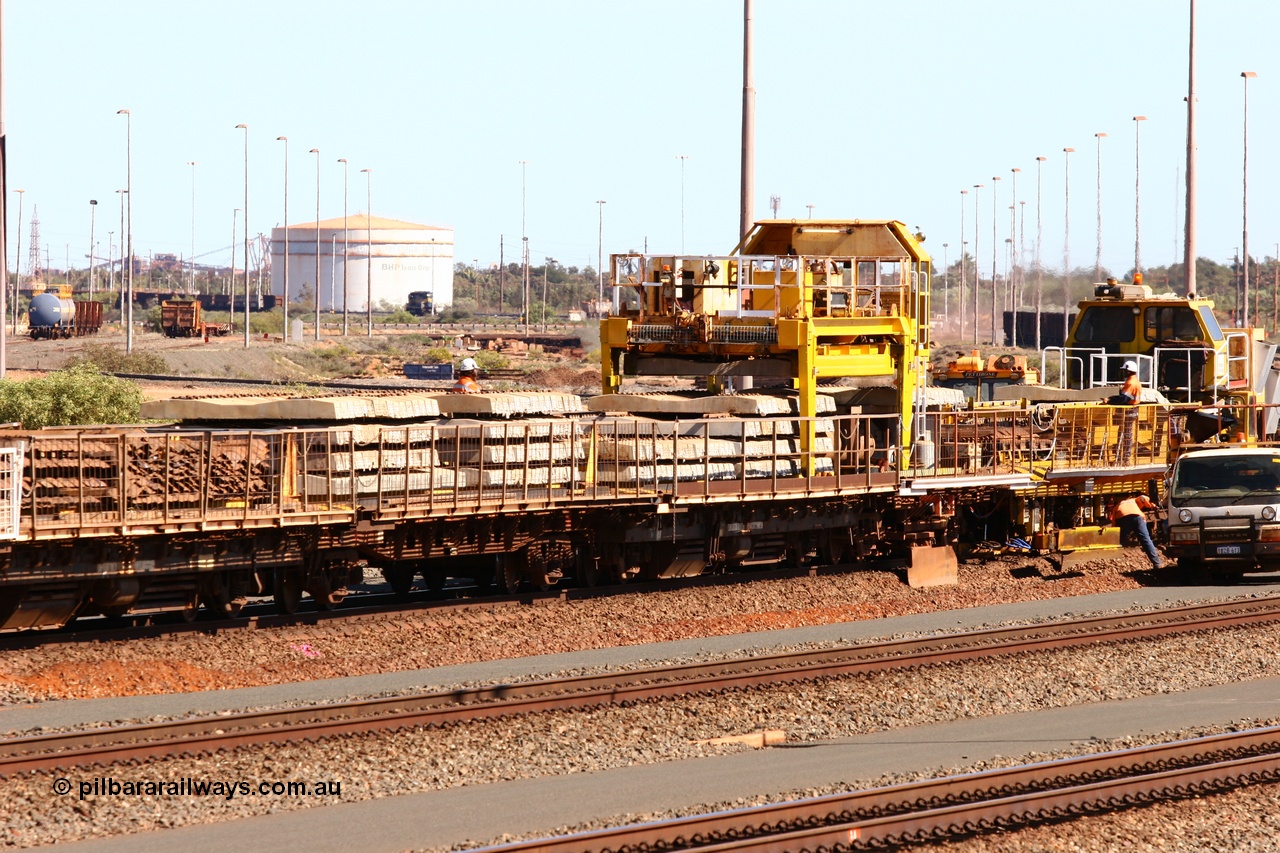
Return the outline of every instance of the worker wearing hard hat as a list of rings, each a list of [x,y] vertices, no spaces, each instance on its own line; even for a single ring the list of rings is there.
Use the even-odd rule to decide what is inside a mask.
[[[1121,371],[1124,377],[1120,391],[1120,395],[1125,398],[1124,404],[1137,405],[1141,400],[1142,388],[1138,373],[1138,367],[1135,361],[1129,360],[1122,364]]]
[[[1128,360],[1122,364],[1121,369],[1124,379],[1119,393],[1111,402],[1130,407],[1126,412],[1121,430],[1116,462],[1123,465],[1132,464],[1134,454],[1138,411],[1137,407],[1142,395],[1142,388],[1138,373],[1138,365],[1134,360]]]
[[[462,360],[459,366],[459,373],[456,381],[450,390],[453,393],[480,393],[481,389],[477,381],[478,365],[474,358],[467,357]]]

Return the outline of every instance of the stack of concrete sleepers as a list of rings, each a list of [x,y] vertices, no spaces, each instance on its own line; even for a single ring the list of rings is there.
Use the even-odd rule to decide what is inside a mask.
[[[472,470],[448,467],[442,463],[436,444],[446,433],[447,427],[433,424],[406,426],[355,425],[299,434],[304,437],[300,463],[305,494],[312,498],[330,496],[340,499],[381,494],[389,496],[447,490],[473,488],[478,480]]]
[[[441,395],[416,392],[391,394],[360,394],[321,396],[232,395],[222,396],[181,397],[143,402],[141,412],[142,418],[194,422],[294,422],[319,423],[373,420],[419,420],[437,418],[442,414],[437,401]]]
[[[547,488],[568,487],[581,480],[580,466],[585,457],[580,431],[574,422],[559,417],[584,413],[582,398],[575,394],[552,391],[438,395],[437,400],[441,413],[451,418],[438,432],[437,447],[442,460],[483,490],[532,487]]]
[[[546,391],[530,392],[507,392],[472,394],[453,394],[447,393],[435,395],[435,402],[441,414],[454,417],[540,417],[576,414],[584,411],[582,399],[578,395],[564,392]]]
[[[585,429],[577,421],[562,419],[543,419],[506,422],[454,419],[438,428],[436,446],[440,460],[483,489],[518,487],[567,487],[581,482],[586,453],[584,438]]]
[[[598,483],[631,486],[677,481],[728,480],[799,476],[803,474],[795,395],[762,392],[708,397],[677,394],[612,395],[590,399],[587,407],[595,411],[667,416],[663,420],[656,417],[608,417],[595,424],[596,471]],[[834,402],[819,394],[814,451],[817,474],[834,471]],[[694,420],[670,420],[671,416]]]

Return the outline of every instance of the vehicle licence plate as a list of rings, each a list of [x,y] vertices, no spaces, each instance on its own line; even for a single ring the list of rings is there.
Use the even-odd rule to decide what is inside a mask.
[[[1216,554],[1220,556],[1227,555],[1238,555],[1242,553],[1241,545],[1218,545],[1216,548]]]

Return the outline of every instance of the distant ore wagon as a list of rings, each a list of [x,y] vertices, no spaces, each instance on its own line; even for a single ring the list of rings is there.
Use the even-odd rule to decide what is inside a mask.
[[[202,305],[199,300],[191,300],[165,300],[161,306],[161,329],[166,336],[171,338],[182,337],[193,337],[210,335],[221,336],[231,332],[231,323],[205,323],[202,318]]]

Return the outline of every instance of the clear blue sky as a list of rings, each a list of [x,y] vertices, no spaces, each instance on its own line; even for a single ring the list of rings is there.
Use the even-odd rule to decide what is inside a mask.
[[[371,168],[374,214],[455,228],[458,261],[496,262],[500,235],[506,235],[507,259],[518,259],[521,224],[521,165],[527,159],[527,231],[535,264],[550,256],[567,265],[596,264],[598,198],[604,205],[604,250],[681,250],[681,154],[684,160],[684,246],[689,253],[722,253],[733,247],[738,222],[742,3],[738,0],[649,0],[645,2],[336,0],[9,0],[5,4],[5,113],[11,187],[25,189],[23,255],[33,205],[55,266],[83,266],[89,243],[91,197],[99,200],[96,235],[104,256],[108,230],[119,231],[118,188],[125,186],[125,107],[131,110],[136,251],[191,254],[191,160],[195,160],[195,254],[208,263],[229,262],[233,209],[243,205],[244,136],[236,124],[249,124],[250,224],[254,233],[282,224],[284,144],[275,138],[289,136],[290,221],[314,221],[318,147],[322,219],[343,213],[343,156],[349,160],[349,211],[365,210],[365,168]],[[1103,264],[1127,272],[1134,254],[1135,114],[1141,114],[1142,260],[1148,266],[1178,260],[1179,173],[1185,142],[1188,10],[1186,0],[1067,0],[1063,3],[828,0],[755,0],[757,143],[755,216],[765,218],[776,193],[783,217],[872,218],[900,218],[928,234],[927,249],[954,262],[959,243],[960,190],[981,182],[979,260],[990,266],[993,176],[999,175],[999,240],[1008,236],[1011,168],[1018,167],[1028,257],[1035,245],[1036,155],[1043,155],[1043,256],[1046,266],[1062,266],[1064,226],[1064,147],[1070,146],[1071,265],[1092,266],[1096,240],[1097,131],[1102,133]],[[1203,0],[1198,11],[1199,254],[1226,262],[1241,241],[1243,70],[1259,73],[1249,84],[1250,244],[1254,256],[1275,255],[1279,235],[1280,63],[1271,41],[1280,28],[1280,3]],[[10,255],[13,259],[17,196],[10,195]],[[973,240],[973,201],[968,202],[966,239]]]

